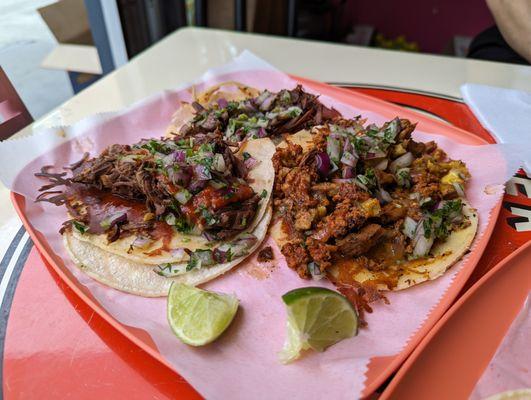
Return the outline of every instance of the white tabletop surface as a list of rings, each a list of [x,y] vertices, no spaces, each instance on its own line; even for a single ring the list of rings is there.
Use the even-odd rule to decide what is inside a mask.
[[[448,57],[410,53],[276,37],[197,28],[184,28],[170,35],[133,59],[127,64],[101,79],[19,133],[21,135],[28,134],[43,127],[72,123],[90,114],[117,110],[158,91],[174,87],[198,77],[209,68],[224,64],[243,50],[248,49],[285,72],[326,82],[367,86],[400,88],[404,90],[426,92],[454,98],[460,98],[459,88],[462,83],[470,82],[531,91],[531,67]],[[9,199],[7,189],[0,187],[0,226],[17,221]]]

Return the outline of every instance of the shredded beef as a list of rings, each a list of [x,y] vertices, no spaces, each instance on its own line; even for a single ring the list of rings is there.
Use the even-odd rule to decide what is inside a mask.
[[[82,214],[83,202],[68,201],[69,188],[86,188],[102,194],[106,193],[128,201],[145,204],[145,214],[177,226],[181,231],[197,225],[212,238],[226,239],[246,229],[254,219],[260,198],[245,181],[248,171],[243,161],[235,156],[231,147],[219,134],[204,134],[200,140],[169,138],[144,140],[134,145],[111,145],[96,157],[90,158],[85,154],[82,159],[68,167],[71,171],[71,176],[67,176],[67,172],[53,173],[50,167],[44,167],[36,176],[48,179],[50,183],[43,186],[37,201],[47,201],[59,205],[66,204],[72,217],[77,221],[86,224],[91,233],[106,233],[109,241],[113,241],[135,229],[149,229],[151,224],[132,224],[125,218],[100,226],[101,220],[94,220],[94,215]],[[206,196],[203,203],[195,205],[195,209],[186,213],[184,208],[187,198],[181,196],[178,201],[176,195],[185,190],[184,196],[196,196],[208,189],[216,199],[216,207]],[[223,158],[217,163],[224,168],[220,171],[212,166],[214,156]],[[219,187],[215,189],[208,185],[213,179]],[[195,161],[187,161],[186,157],[196,157]],[[65,186],[61,191],[58,186]]]
[[[174,183],[162,174],[152,172],[157,169],[157,165],[146,149],[134,149],[127,145],[120,145],[116,144],[107,148],[98,157],[82,160],[73,169],[72,182],[84,184],[105,191],[109,191],[114,194],[127,199],[145,201],[147,207],[158,215],[162,215],[173,202],[172,197],[172,187]],[[234,156],[230,148],[220,139],[210,138],[215,140],[215,146],[222,149],[225,163],[228,167],[231,176],[243,178],[246,176],[247,171],[243,163]],[[131,155],[141,155],[145,158],[129,162],[120,162],[123,158]]]
[[[240,203],[231,204],[228,206],[218,210],[213,213],[214,221],[208,228],[208,231],[221,240],[232,237],[249,225],[256,213],[260,199],[259,195],[254,195],[254,196]]]
[[[256,97],[243,101],[236,107],[220,109],[216,107],[205,109],[197,103],[192,104],[197,113],[194,119],[189,123],[184,125],[178,133],[182,136],[194,136],[217,131],[226,132],[231,118],[236,118],[241,115],[250,117],[266,115],[265,113],[280,109],[286,110],[290,107],[296,107],[302,110],[299,115],[283,117],[279,116],[269,119],[267,125],[258,137],[269,136],[273,137],[286,133],[293,133],[310,126],[318,125],[341,116],[335,109],[326,107],[318,100],[318,96],[305,92],[300,84],[291,90],[283,90],[278,93],[274,93],[266,91],[262,92]],[[250,139],[245,135],[249,133],[242,130],[231,134],[230,141]]]

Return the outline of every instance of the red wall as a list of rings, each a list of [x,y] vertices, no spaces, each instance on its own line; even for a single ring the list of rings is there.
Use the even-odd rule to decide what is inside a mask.
[[[415,41],[419,44],[421,52],[441,53],[454,35],[474,36],[490,26],[494,25],[494,21],[484,0],[371,0],[348,0],[348,14],[353,24],[367,24],[375,26],[378,32],[382,33],[388,38],[394,38],[399,35],[405,35],[408,41]]]

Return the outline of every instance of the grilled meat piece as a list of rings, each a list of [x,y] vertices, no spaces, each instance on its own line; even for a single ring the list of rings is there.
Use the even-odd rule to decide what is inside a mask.
[[[378,224],[368,224],[362,228],[359,232],[350,234],[339,240],[336,243],[340,252],[345,256],[352,257],[360,256],[368,251],[377,244],[384,234],[385,230]]]
[[[401,130],[398,135],[398,141],[400,142],[411,138],[411,134],[414,130],[415,129],[417,124],[415,123],[411,123],[409,120],[405,119],[400,119],[400,124]]]
[[[411,152],[416,157],[420,157],[424,153],[426,149],[426,145],[424,143],[420,142],[415,142],[414,140],[410,140],[407,147],[407,150]]]
[[[301,278],[309,278],[308,267],[307,269],[308,264],[311,260],[310,256],[305,248],[302,243],[288,243],[283,246],[282,247],[281,251],[284,256],[289,267],[293,269],[298,273]]]
[[[336,207],[334,211],[326,216],[317,224],[317,228],[311,237],[321,241],[326,242],[332,238],[342,237],[350,231],[362,225],[366,220],[366,215],[364,211],[357,207],[353,207],[353,205],[347,202],[343,202],[335,206]]]
[[[238,204],[233,204],[218,210],[212,214],[211,223],[206,230],[207,232],[212,234],[217,238],[221,240],[232,236],[236,233],[241,231],[250,224],[256,213],[260,199],[259,195],[254,195],[253,197]]]
[[[407,215],[408,211],[408,207],[400,202],[394,201],[389,203],[382,207],[382,213],[379,215],[385,225],[399,220],[403,218]]]

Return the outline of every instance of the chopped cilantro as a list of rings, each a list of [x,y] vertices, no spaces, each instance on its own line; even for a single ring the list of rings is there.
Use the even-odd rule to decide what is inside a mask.
[[[383,141],[388,144],[394,144],[395,142],[396,134],[397,136],[400,126],[400,121],[396,118],[391,121],[388,124],[384,131],[383,137]]]
[[[195,253],[192,253],[186,267],[186,271],[190,271],[197,267],[199,263],[199,260]]]
[[[353,141],[354,146],[357,153],[361,155],[366,154],[370,147],[368,143],[361,138],[363,137],[358,136],[354,136]]]
[[[252,156],[247,152],[243,152],[242,155],[244,160],[246,160],[250,158]]]
[[[188,147],[190,143],[188,139],[180,139],[175,143],[180,147]]]
[[[179,202],[178,204],[177,200],[172,200],[172,204],[168,205],[168,207],[169,209],[174,211],[178,213],[180,212]]]
[[[376,129],[369,129],[366,131],[366,135],[370,137],[376,137],[376,136],[378,132],[378,130]]]
[[[395,142],[395,134],[393,131],[392,132],[388,126],[384,132],[383,141],[386,143],[390,144],[394,144]]]
[[[371,191],[377,188],[378,187],[378,183],[377,178],[375,172],[373,168],[367,168],[365,172],[365,175],[360,174],[356,176],[355,180],[355,184],[357,182],[359,187],[360,186],[364,189]]]
[[[376,183],[376,177],[375,170],[372,168],[367,168],[365,172],[365,175],[371,182]]]
[[[226,253],[226,261],[228,262],[232,261],[233,256],[231,248],[229,247]]]
[[[204,143],[203,145],[202,143],[198,149],[198,151],[201,153],[209,153],[213,152],[213,145],[210,143]]]
[[[210,226],[216,224],[217,222],[217,220],[213,214],[203,205],[199,207],[201,211],[201,215],[205,220],[206,224]]]
[[[226,109],[230,112],[238,108],[239,103],[235,101],[229,101],[227,106]]]
[[[408,168],[402,168],[397,170],[395,176],[396,176],[397,184],[402,187],[409,188],[411,185],[410,178],[410,169]]]
[[[268,193],[266,189],[263,189],[261,193],[260,192],[260,197],[262,198],[266,198]]]
[[[443,208],[448,215],[452,213],[461,213],[462,211],[463,204],[460,198],[455,200],[452,200],[448,201],[444,204]]]
[[[169,225],[174,227],[177,231],[185,233],[189,232],[192,228],[184,218],[176,216],[177,215],[173,213],[169,213],[165,216],[164,217],[164,221]],[[174,205],[170,205],[169,208],[176,210],[178,210],[178,207]]]
[[[423,225],[425,233],[424,234],[426,238],[433,237],[437,239],[443,239],[447,237],[451,230],[452,223],[461,219],[462,215],[462,207],[463,205],[460,199],[454,200],[444,202],[443,206],[427,216],[424,220]]]
[[[193,225],[191,225],[183,218],[179,218],[177,219],[176,220],[174,226],[177,231],[185,233],[192,231]]]
[[[167,154],[171,151],[162,141],[154,140],[156,139],[151,139],[145,143],[140,146],[140,147],[148,150],[151,154],[160,153]]]
[[[89,227],[78,221],[74,220],[73,219],[72,224],[76,230],[77,230],[82,234],[86,233],[88,231]]]
[[[156,158],[155,161],[156,167],[157,165],[157,170],[167,176],[168,174],[168,172],[164,166],[164,163],[162,159],[160,158]]]

